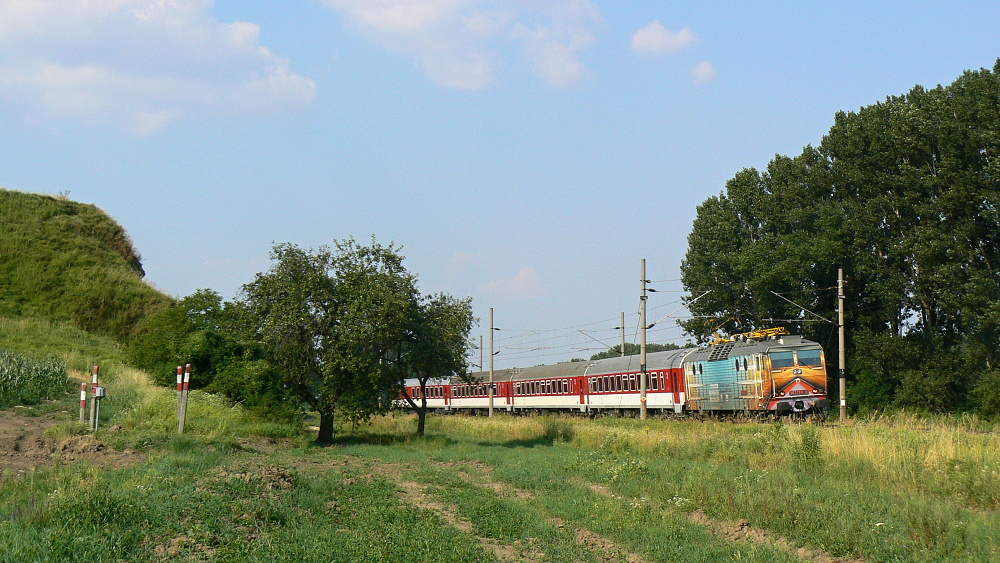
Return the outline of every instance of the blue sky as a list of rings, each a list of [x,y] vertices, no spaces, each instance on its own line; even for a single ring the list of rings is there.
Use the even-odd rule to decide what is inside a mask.
[[[609,2],[602,0],[292,0],[286,2],[183,0],[0,0],[0,187],[53,194],[100,206],[127,228],[143,256],[149,282],[177,297],[208,286],[229,298],[269,264],[267,254],[274,241],[313,247],[351,236],[401,244],[423,292],[472,296],[484,336],[493,306],[498,328],[496,366],[525,366],[591,355],[604,344],[616,344],[620,312],[625,311],[630,342],[636,338],[640,258],[647,258],[648,277],[663,291],[650,298],[650,322],[675,311],[680,294],[679,269],[696,207],[743,167],[763,167],[776,154],[797,154],[806,144],[818,144],[839,110],[854,110],[920,85],[948,84],[967,69],[991,68],[1000,54],[1000,4],[993,2]],[[669,317],[649,335],[652,342],[685,340]]]

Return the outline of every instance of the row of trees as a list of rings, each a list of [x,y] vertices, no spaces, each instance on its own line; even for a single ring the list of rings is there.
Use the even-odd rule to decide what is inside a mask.
[[[820,318],[835,319],[837,268],[843,268],[848,276],[848,361],[855,384],[851,402],[878,409],[893,405],[940,411],[975,408],[990,414],[1000,410],[1000,180],[1000,60],[993,70],[969,71],[949,86],[930,89],[916,87],[908,93],[849,113],[840,113],[819,147],[807,146],[798,157],[775,156],[765,171],[746,169],[727,182],[725,192],[700,204],[682,270],[684,285],[693,297],[712,291],[688,307],[695,317],[683,326],[701,340],[721,326],[733,333],[784,323],[826,344],[829,357],[836,357],[835,327]]]
[[[251,408],[294,413],[306,408],[320,412],[320,443],[334,439],[334,416],[354,423],[388,410],[393,399],[402,395],[418,415],[418,434],[425,432],[426,399],[407,396],[403,383],[412,377],[424,387],[429,379],[465,373],[468,336],[475,321],[469,299],[458,299],[446,294],[420,295],[415,278],[404,266],[399,247],[374,242],[364,247],[350,239],[313,251],[290,244],[276,244],[271,253],[272,267],[244,286],[238,300],[225,303],[216,292],[201,290],[149,318],[129,346],[133,362],[162,378],[160,383],[170,385],[174,365],[186,357],[194,365],[200,384],[210,391],[219,392]]]

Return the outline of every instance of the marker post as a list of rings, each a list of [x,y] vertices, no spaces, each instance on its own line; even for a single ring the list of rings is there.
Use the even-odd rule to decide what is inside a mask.
[[[89,427],[91,431],[96,431],[97,403],[97,393],[99,373],[99,366],[95,365],[92,374],[92,383],[91,390],[92,388],[90,414]]]
[[[182,382],[179,388],[179,425],[178,430],[179,434],[183,434],[186,423],[186,418],[189,390],[189,386],[191,370],[191,364],[187,364],[184,369]],[[180,377],[180,367],[178,367],[178,377]]]
[[[80,406],[79,423],[84,424],[86,420],[86,401],[87,385],[86,381],[81,383],[80,398]]]
[[[183,434],[183,424],[181,420],[182,415],[183,397],[182,393],[183,383],[183,366],[177,366],[176,371],[177,408],[178,424],[178,430],[179,434]]]

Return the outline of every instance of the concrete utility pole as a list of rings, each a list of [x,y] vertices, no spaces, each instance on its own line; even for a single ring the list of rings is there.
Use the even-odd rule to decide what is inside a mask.
[[[626,355],[625,350],[625,344],[626,346],[625,337],[625,313],[621,311],[621,326],[620,324],[621,332],[621,357],[624,357]]]
[[[847,420],[846,385],[846,353],[845,314],[844,310],[845,302],[844,288],[843,269],[838,269],[838,316],[839,338],[839,385],[840,407],[840,420]]]
[[[478,367],[480,372],[483,371],[484,367],[483,356],[484,352],[483,345],[483,338],[480,334],[479,342],[480,362]]]
[[[647,368],[646,363],[646,312],[647,290],[646,286],[648,282],[646,278],[646,260],[643,258],[641,262],[641,279],[640,316],[641,332],[640,349],[640,419],[643,420],[647,418],[646,378],[646,372]]]
[[[492,307],[490,309],[490,358],[489,381],[489,417],[493,416],[494,401],[493,400],[494,356],[493,347],[494,349],[494,311]]]

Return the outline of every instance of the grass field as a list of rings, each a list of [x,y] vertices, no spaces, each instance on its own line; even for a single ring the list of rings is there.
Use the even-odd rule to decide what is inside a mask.
[[[299,424],[255,420],[209,395],[192,393],[188,435],[177,437],[173,391],[147,387],[140,372],[117,375],[132,394],[112,415],[119,428],[99,436],[116,449],[135,448],[148,452],[148,462],[119,469],[75,463],[55,465],[0,482],[0,561],[802,561],[1000,561],[1000,456],[995,425],[972,418],[927,419],[898,414],[836,425],[538,417],[431,417],[427,438],[413,439],[414,418],[403,415],[391,416],[340,434],[337,447],[315,448]]]

